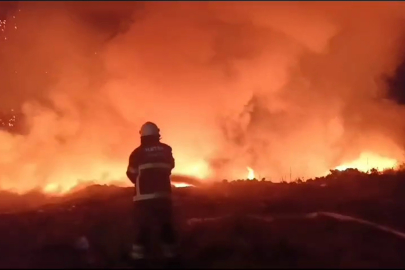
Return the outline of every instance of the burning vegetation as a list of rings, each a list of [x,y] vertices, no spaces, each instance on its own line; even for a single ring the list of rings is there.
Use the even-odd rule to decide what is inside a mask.
[[[122,2],[118,3],[60,2],[46,3],[16,2],[0,6],[0,110],[0,189],[22,193],[35,189],[50,193],[64,193],[89,183],[129,185],[125,172],[129,155],[138,142],[138,131],[141,123],[152,120],[162,128],[162,140],[172,145],[176,163],[174,174],[204,183],[222,179],[263,178],[276,182],[288,179],[305,179],[328,174],[330,169],[355,168],[364,172],[397,167],[404,162],[405,111],[401,94],[403,77],[403,21],[405,4],[399,2],[371,3],[210,3],[186,3]],[[190,184],[178,182],[182,187]]]

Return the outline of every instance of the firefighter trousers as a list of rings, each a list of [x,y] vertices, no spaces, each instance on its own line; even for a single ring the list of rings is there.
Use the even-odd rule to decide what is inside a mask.
[[[171,198],[158,198],[156,199],[142,200],[134,202],[134,214],[135,236],[133,248],[133,252],[137,251],[139,258],[141,258],[144,252],[151,249],[152,233],[158,233],[155,239],[159,240],[161,246],[167,254],[175,252],[173,250],[177,242],[173,219],[173,215],[172,202]],[[164,255],[168,257],[172,255]]]

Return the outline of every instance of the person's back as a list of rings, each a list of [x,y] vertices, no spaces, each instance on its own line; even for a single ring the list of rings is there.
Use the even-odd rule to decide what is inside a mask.
[[[141,139],[141,145],[133,151],[130,156],[129,163],[128,176],[135,185],[136,193],[134,200],[140,200],[164,196],[171,193],[171,184],[170,177],[172,168],[174,168],[174,160],[171,147],[166,144],[160,142],[158,137],[154,136],[143,136]],[[135,173],[137,177],[130,177],[131,172]]]
[[[135,210],[134,217],[137,225],[136,230],[135,242],[132,248],[131,255],[132,259],[143,259],[147,250],[151,236],[151,228],[154,224],[158,226],[160,230],[160,239],[165,256],[170,257],[174,256],[174,248],[176,240],[172,218],[171,183],[170,179],[171,171],[174,167],[174,160],[171,147],[166,144],[160,142],[160,131],[154,123],[148,122],[142,126],[140,133],[141,137],[141,145],[134,150],[130,156],[127,172],[127,176],[135,186],[135,197],[134,195]]]

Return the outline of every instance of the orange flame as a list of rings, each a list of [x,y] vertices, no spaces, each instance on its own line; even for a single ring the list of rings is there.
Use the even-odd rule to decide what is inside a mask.
[[[249,167],[247,167],[248,172],[247,179],[251,180],[255,179],[255,173],[253,169]]]
[[[192,185],[185,183],[174,183],[174,185],[176,188],[191,187]]]
[[[374,168],[378,170],[378,171],[382,171],[385,169],[395,168],[398,164],[398,161],[394,159],[386,157],[381,156],[376,154],[367,152],[363,152],[358,159],[354,160],[350,162],[336,167],[335,169],[340,170],[345,170],[350,168],[357,169],[363,172],[367,172]]]

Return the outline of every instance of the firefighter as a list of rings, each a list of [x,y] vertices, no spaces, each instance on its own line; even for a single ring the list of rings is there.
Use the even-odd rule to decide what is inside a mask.
[[[168,145],[160,142],[160,131],[156,124],[147,121],[140,129],[141,143],[130,155],[127,175],[130,180],[135,186],[134,206],[135,214],[136,232],[134,241],[130,255],[133,260],[141,260],[145,259],[146,252],[150,251],[151,229],[156,225],[158,229],[160,242],[163,255],[168,259],[172,259],[176,256],[175,249],[176,239],[172,215],[171,184],[170,175],[175,163],[172,153],[172,148]]]

